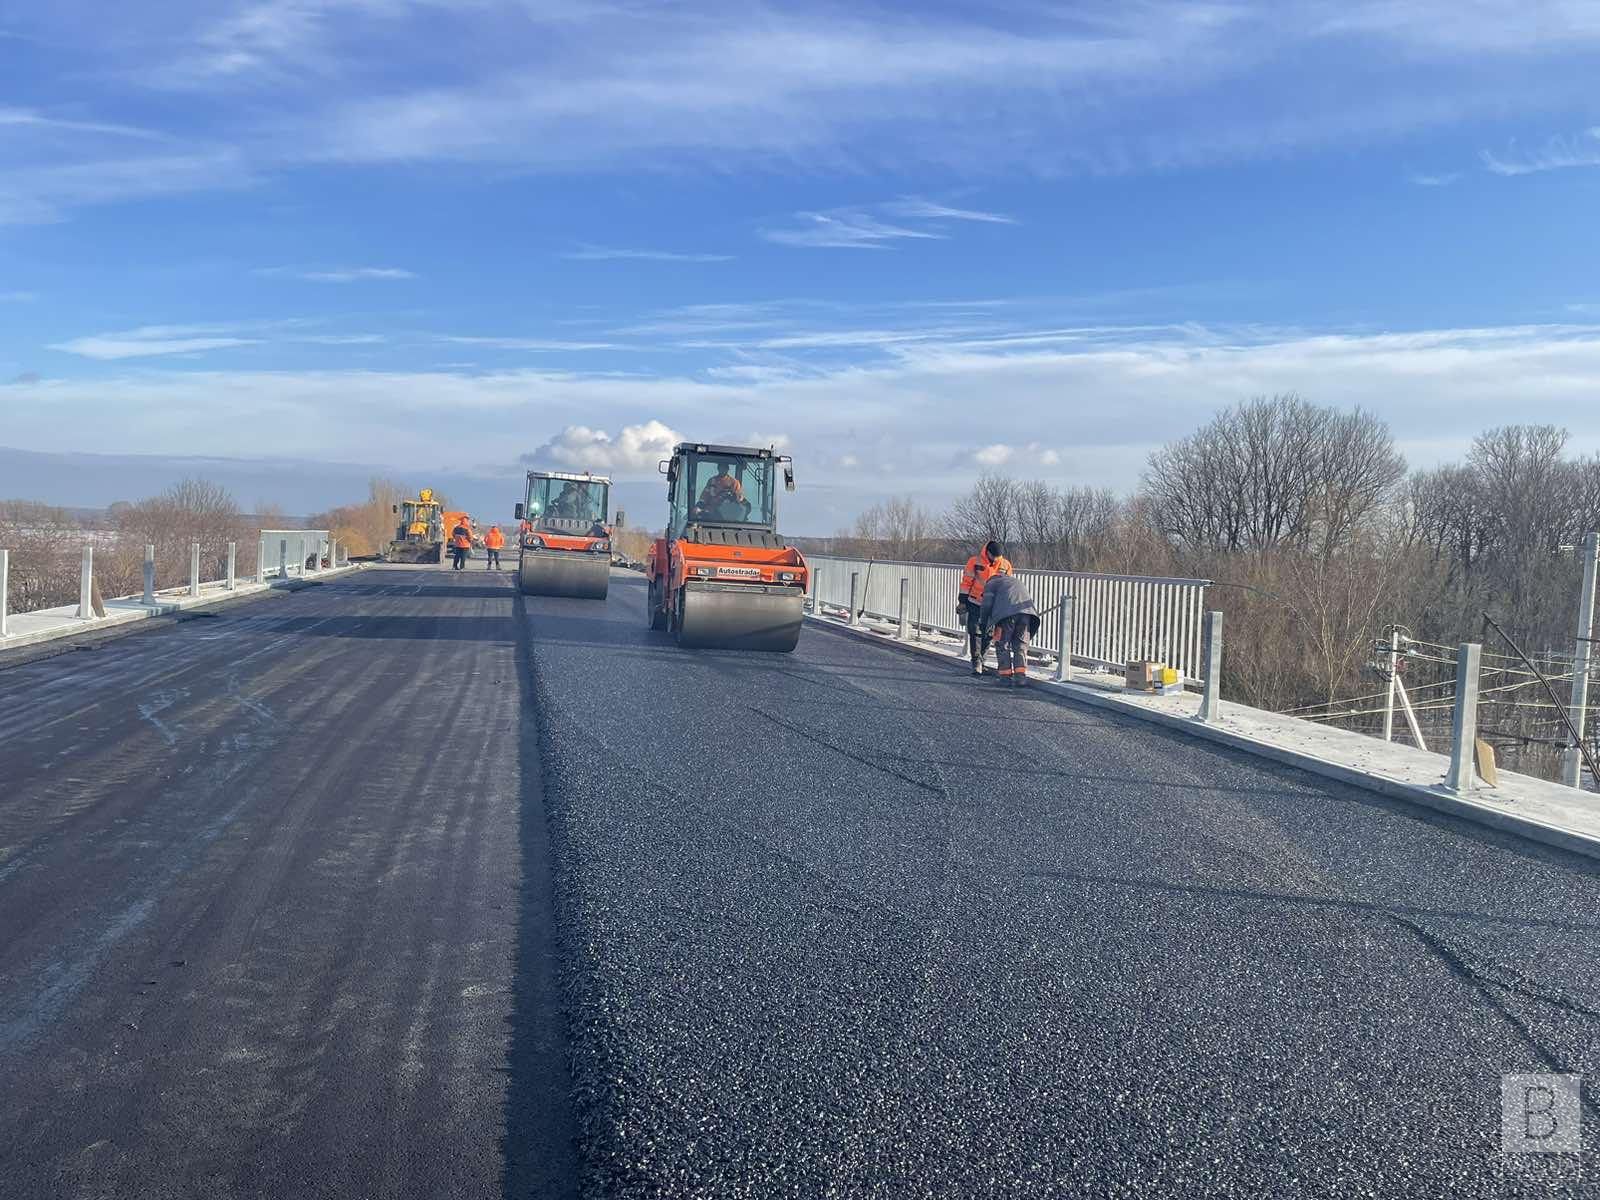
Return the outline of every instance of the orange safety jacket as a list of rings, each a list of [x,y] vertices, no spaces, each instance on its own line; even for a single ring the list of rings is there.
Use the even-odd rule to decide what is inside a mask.
[[[452,545],[457,548],[471,550],[471,535],[464,526],[457,526],[452,533]]]
[[[503,533],[496,527],[492,527],[485,536],[485,544],[486,548],[499,550],[504,547],[505,540]]]
[[[986,580],[998,574],[1011,574],[1013,570],[1012,565],[1003,555],[990,561],[985,554],[969,560],[969,569],[976,563],[976,568],[973,572],[973,581],[966,594],[973,605],[981,605],[984,594]]]

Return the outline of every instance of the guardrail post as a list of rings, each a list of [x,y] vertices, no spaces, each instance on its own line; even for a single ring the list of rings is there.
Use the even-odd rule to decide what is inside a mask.
[[[1065,682],[1071,680],[1071,644],[1073,628],[1073,608],[1074,598],[1070,595],[1064,595],[1061,601],[1057,619],[1058,645],[1058,657],[1056,667],[1056,680]]]
[[[9,559],[9,549],[0,548],[0,638],[7,636],[8,594]]]
[[[80,597],[76,616],[80,619],[88,619],[93,616],[92,599],[93,559],[93,546],[87,545],[83,547],[80,580]]]
[[[229,541],[227,545],[227,561],[225,585],[225,590],[230,592],[236,589],[237,542]]]
[[[1202,699],[1197,719],[1204,723],[1214,722],[1220,714],[1220,686],[1222,651],[1222,632],[1223,614],[1219,611],[1207,611],[1204,616],[1201,658],[1201,666],[1204,671]]]
[[[848,624],[853,626],[858,623],[857,615],[858,611],[858,594],[860,578],[860,572],[852,572],[850,578],[850,590]]]
[[[1458,648],[1456,691],[1452,723],[1453,740],[1450,767],[1445,783],[1450,790],[1464,794],[1473,783],[1480,667],[1482,648],[1480,644],[1463,642]]]
[[[1580,748],[1585,731],[1588,684],[1593,644],[1592,640],[1597,584],[1597,577],[1600,573],[1600,533],[1591,532],[1585,537],[1583,577],[1581,582],[1575,653],[1569,707],[1569,716],[1579,743],[1564,750],[1561,765],[1561,780],[1567,787],[1581,788],[1583,760]]]
[[[281,538],[279,548],[279,567],[278,572],[280,579],[286,579],[288,575],[288,538]]]
[[[155,593],[155,545],[146,544],[143,566],[143,587],[142,604],[149,606],[154,606],[156,602]]]
[[[199,542],[191,542],[189,581],[189,596],[194,597],[200,596],[200,555],[201,547]]]
[[[899,620],[897,636],[899,640],[906,640],[908,636],[908,605],[909,579],[903,575],[899,582]]]
[[[329,541],[328,570],[336,569],[338,564],[337,557],[337,549],[338,545],[337,540],[330,537]]]

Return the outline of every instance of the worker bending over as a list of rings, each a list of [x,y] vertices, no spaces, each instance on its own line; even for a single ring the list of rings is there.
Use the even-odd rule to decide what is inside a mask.
[[[503,533],[499,530],[498,525],[492,525],[485,535],[484,542],[487,557],[486,570],[492,569],[500,570],[500,552],[506,542]]]
[[[469,527],[463,522],[458,522],[451,531],[450,540],[451,551],[453,559],[452,570],[463,570],[471,549],[471,533]]]
[[[994,629],[1000,686],[1020,687],[1026,684],[1026,651],[1029,640],[1037,633],[1040,621],[1035,602],[996,544],[992,541],[986,548],[990,554],[992,569],[984,584],[979,616],[982,628]]]

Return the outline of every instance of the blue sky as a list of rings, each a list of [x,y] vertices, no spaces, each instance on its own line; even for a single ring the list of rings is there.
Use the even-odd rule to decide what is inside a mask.
[[[1453,0],[1232,3],[661,5],[530,0],[290,0],[122,5],[60,0],[0,14],[0,440],[26,450],[304,459],[331,464],[325,492],[348,486],[350,464],[497,497],[527,460],[645,477],[673,437],[777,440],[816,492],[795,511],[823,532],[875,497],[905,491],[936,503],[986,469],[1127,488],[1150,451],[1232,401],[1279,390],[1382,412],[1419,465],[1457,453],[1479,428],[1513,419],[1564,423],[1581,450],[1600,445],[1600,4]],[[277,496],[293,512],[329,498]]]

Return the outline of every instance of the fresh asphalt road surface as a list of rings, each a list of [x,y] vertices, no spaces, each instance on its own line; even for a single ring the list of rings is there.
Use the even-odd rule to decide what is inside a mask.
[[[1503,1072],[1600,1071],[1600,879],[1589,865],[1121,718],[994,689],[943,664],[811,627],[792,656],[682,650],[644,627],[642,581],[616,571],[607,602],[515,597],[509,574],[383,568],[78,652],[0,669],[0,1194],[23,1196],[588,1196],[1577,1195],[1594,1193],[1595,1110],[1581,1156],[1499,1154]]]
[[[525,681],[510,574],[374,569],[78,652],[0,669],[0,1195],[7,1197],[462,1197],[565,1194],[575,1176],[560,1014],[552,983],[550,891],[537,779],[527,776]]]

